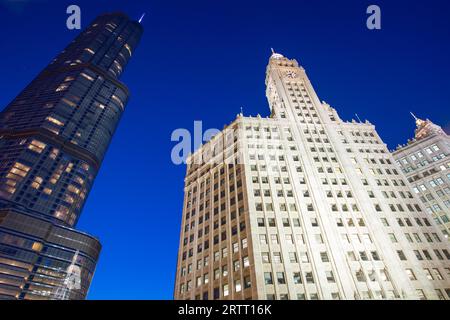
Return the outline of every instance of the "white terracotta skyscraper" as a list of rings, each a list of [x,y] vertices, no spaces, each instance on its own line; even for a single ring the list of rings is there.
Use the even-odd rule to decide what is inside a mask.
[[[415,137],[403,146],[398,146],[393,155],[398,165],[405,174],[413,189],[425,206],[428,213],[432,216],[447,238],[450,236],[450,160],[448,157],[450,154],[450,138],[441,127],[428,120],[422,120],[413,115],[416,123]]]
[[[450,246],[408,184],[404,176],[371,123],[343,122],[334,108],[319,100],[304,70],[298,63],[274,52],[269,61],[266,76],[266,92],[271,112],[270,118],[238,116],[232,123],[189,157],[185,185],[185,194],[175,290],[175,299],[450,299]]]

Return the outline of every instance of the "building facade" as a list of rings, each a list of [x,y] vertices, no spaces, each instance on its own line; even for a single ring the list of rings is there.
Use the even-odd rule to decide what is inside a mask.
[[[94,272],[101,246],[97,239],[74,229],[128,99],[128,89],[119,79],[139,41],[143,31],[141,25],[120,13],[100,15],[52,61],[0,114],[0,299],[85,299]]]
[[[414,139],[408,141],[406,145],[397,147],[393,154],[397,164],[406,176],[414,191],[418,195],[425,206],[428,213],[432,216],[447,238],[450,237],[450,138],[441,127],[428,120],[423,120],[414,116],[416,125],[415,135]]]
[[[266,75],[266,94],[271,112],[269,118],[237,116],[235,120],[188,158],[183,212],[174,295],[176,299],[450,299],[450,247],[401,172],[371,123],[344,122],[330,105],[320,101],[303,68],[298,63],[274,52],[268,63]]]

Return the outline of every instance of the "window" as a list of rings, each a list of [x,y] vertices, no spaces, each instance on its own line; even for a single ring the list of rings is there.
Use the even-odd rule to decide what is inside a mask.
[[[45,148],[46,146],[47,145],[39,141],[35,140],[33,140],[27,148],[40,154]]]
[[[439,300],[446,300],[445,297],[440,289],[435,289],[436,295],[437,295]]]
[[[434,277],[438,280],[443,280],[443,278],[440,272],[437,268],[434,268],[432,269]]]
[[[427,300],[427,299],[423,290],[419,289],[417,289],[416,292],[417,296],[418,294],[419,300]]]
[[[364,261],[368,261],[368,257],[365,251],[361,251],[359,252],[361,260]]]
[[[365,277],[364,273],[361,269],[355,272],[357,273],[355,274],[358,281],[361,282],[365,282]]]
[[[300,252],[300,261],[303,263],[309,263],[308,253],[306,252]]]
[[[225,297],[229,295],[229,288],[228,284],[224,284],[226,285],[223,285],[223,296]]]
[[[271,237],[271,243],[273,244],[277,244],[279,243],[278,239],[278,235],[276,234],[272,234]]]
[[[334,292],[330,295],[332,296],[332,300],[340,300],[340,296],[339,292]]]
[[[241,240],[242,249],[245,250],[243,249],[247,248],[248,242],[247,243],[247,238],[245,238]]]
[[[413,269],[406,269],[406,271],[405,269],[406,273],[410,280],[416,280],[416,277],[413,271],[411,270]]]
[[[380,277],[381,281],[389,281],[389,275],[386,269],[380,269]]]
[[[312,272],[306,272],[305,275],[306,282],[309,283],[313,284],[314,283],[314,279],[313,274]]]
[[[286,283],[285,279],[284,272],[277,272],[276,275],[277,276],[277,280],[278,284],[284,284]]]
[[[419,260],[423,260],[423,258],[421,254],[418,250],[414,250],[414,254],[415,253],[417,259]]]
[[[69,86],[68,84],[64,83],[60,84],[56,89],[55,92],[58,92],[66,90]]]
[[[245,278],[244,276],[244,289],[250,288],[251,286],[251,281],[250,276],[246,276]]]
[[[245,268],[250,266],[249,260],[248,256],[244,256],[243,259],[243,267]]]
[[[271,285],[273,284],[272,273],[268,272],[265,272],[264,274],[265,284],[267,285]]]
[[[332,271],[325,271],[327,280],[330,283],[334,283],[335,281],[334,276]]]
[[[391,242],[396,243],[398,242],[396,237],[394,233],[389,233],[389,236],[391,240]]]
[[[235,280],[234,282],[235,292],[240,292],[242,289],[241,285],[241,281],[239,280]]]
[[[323,242],[323,238],[321,234],[315,234],[315,239],[318,244],[322,244]]]
[[[297,263],[298,261],[296,252],[289,252],[289,255],[290,263]]]
[[[302,283],[301,274],[300,272],[294,272],[293,274],[293,278],[294,284],[300,284]]]
[[[223,277],[227,277],[228,275],[228,267],[229,266],[226,265],[222,266],[222,275]]]
[[[48,116],[46,119],[47,121],[52,123],[58,126],[63,126],[64,124],[63,122],[53,117]]]
[[[294,244],[294,240],[292,234],[287,234],[285,235],[286,241],[286,242],[290,244]]]
[[[261,234],[259,237],[260,239],[260,243],[263,244],[267,244],[267,236],[265,234]]]
[[[276,263],[282,263],[281,253],[279,252],[274,252],[273,255],[273,262]]]

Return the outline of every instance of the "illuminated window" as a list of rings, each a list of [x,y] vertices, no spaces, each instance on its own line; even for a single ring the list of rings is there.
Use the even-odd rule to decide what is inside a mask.
[[[122,67],[119,63],[119,62],[115,60],[114,63],[114,64],[121,74],[122,70]]]
[[[124,46],[127,50],[131,58],[132,54],[131,49],[129,45],[127,44],[124,45]]]
[[[64,123],[52,117],[48,116],[46,119],[47,121],[57,125],[59,126],[63,126],[64,124]]]
[[[81,177],[77,176],[73,178],[75,179],[74,180],[81,185],[85,184],[84,183],[84,181]]]
[[[97,107],[101,109],[105,109],[106,106],[100,103],[97,102],[95,103]]]
[[[68,173],[70,173],[73,167],[73,163],[69,163],[65,171]]]
[[[55,213],[55,217],[60,218],[66,218],[69,212],[69,210],[68,208],[63,206],[59,206],[58,210]]]
[[[43,246],[42,244],[38,242],[34,242],[32,246],[32,250],[39,252],[42,250]]]
[[[45,128],[48,130],[51,132],[52,132],[57,135],[59,135],[59,129],[53,128]]]
[[[88,80],[90,81],[94,81],[94,78],[90,76],[85,73],[81,73],[81,77],[82,76]]]
[[[40,177],[38,176],[37,175],[31,185],[34,189],[38,189],[42,183],[43,181],[44,180]]]
[[[55,91],[56,92],[58,92],[66,90],[69,86],[69,85],[65,83],[61,83],[63,84],[59,85]]]
[[[241,285],[241,281],[239,280],[235,280],[235,292],[240,292],[242,288]]]
[[[9,174],[12,174],[17,175],[23,178],[24,177],[25,177],[30,169],[30,167],[24,165],[18,162],[16,162],[10,172],[7,176],[9,179]]]
[[[112,98],[112,99],[118,103],[120,105],[121,109],[124,109],[124,105],[123,103],[117,96],[113,95]]]
[[[49,156],[51,159],[55,160],[59,153],[59,149],[53,148]]]
[[[28,149],[36,152],[40,154],[45,148],[46,146],[47,145],[39,141],[35,140],[33,140],[28,147]]]
[[[229,288],[228,284],[224,284],[226,285],[223,285],[223,296],[225,297],[229,295]]]
[[[84,50],[90,53],[91,54],[95,54],[95,52],[90,48],[85,48]]]
[[[72,185],[69,185],[67,189],[71,192],[77,194],[81,193],[80,192],[80,190],[76,187]]]

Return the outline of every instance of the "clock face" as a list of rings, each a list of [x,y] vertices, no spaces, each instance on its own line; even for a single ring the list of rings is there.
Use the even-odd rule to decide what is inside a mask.
[[[290,70],[285,72],[285,75],[287,78],[291,78],[292,79],[297,77],[297,73],[293,71]]]

